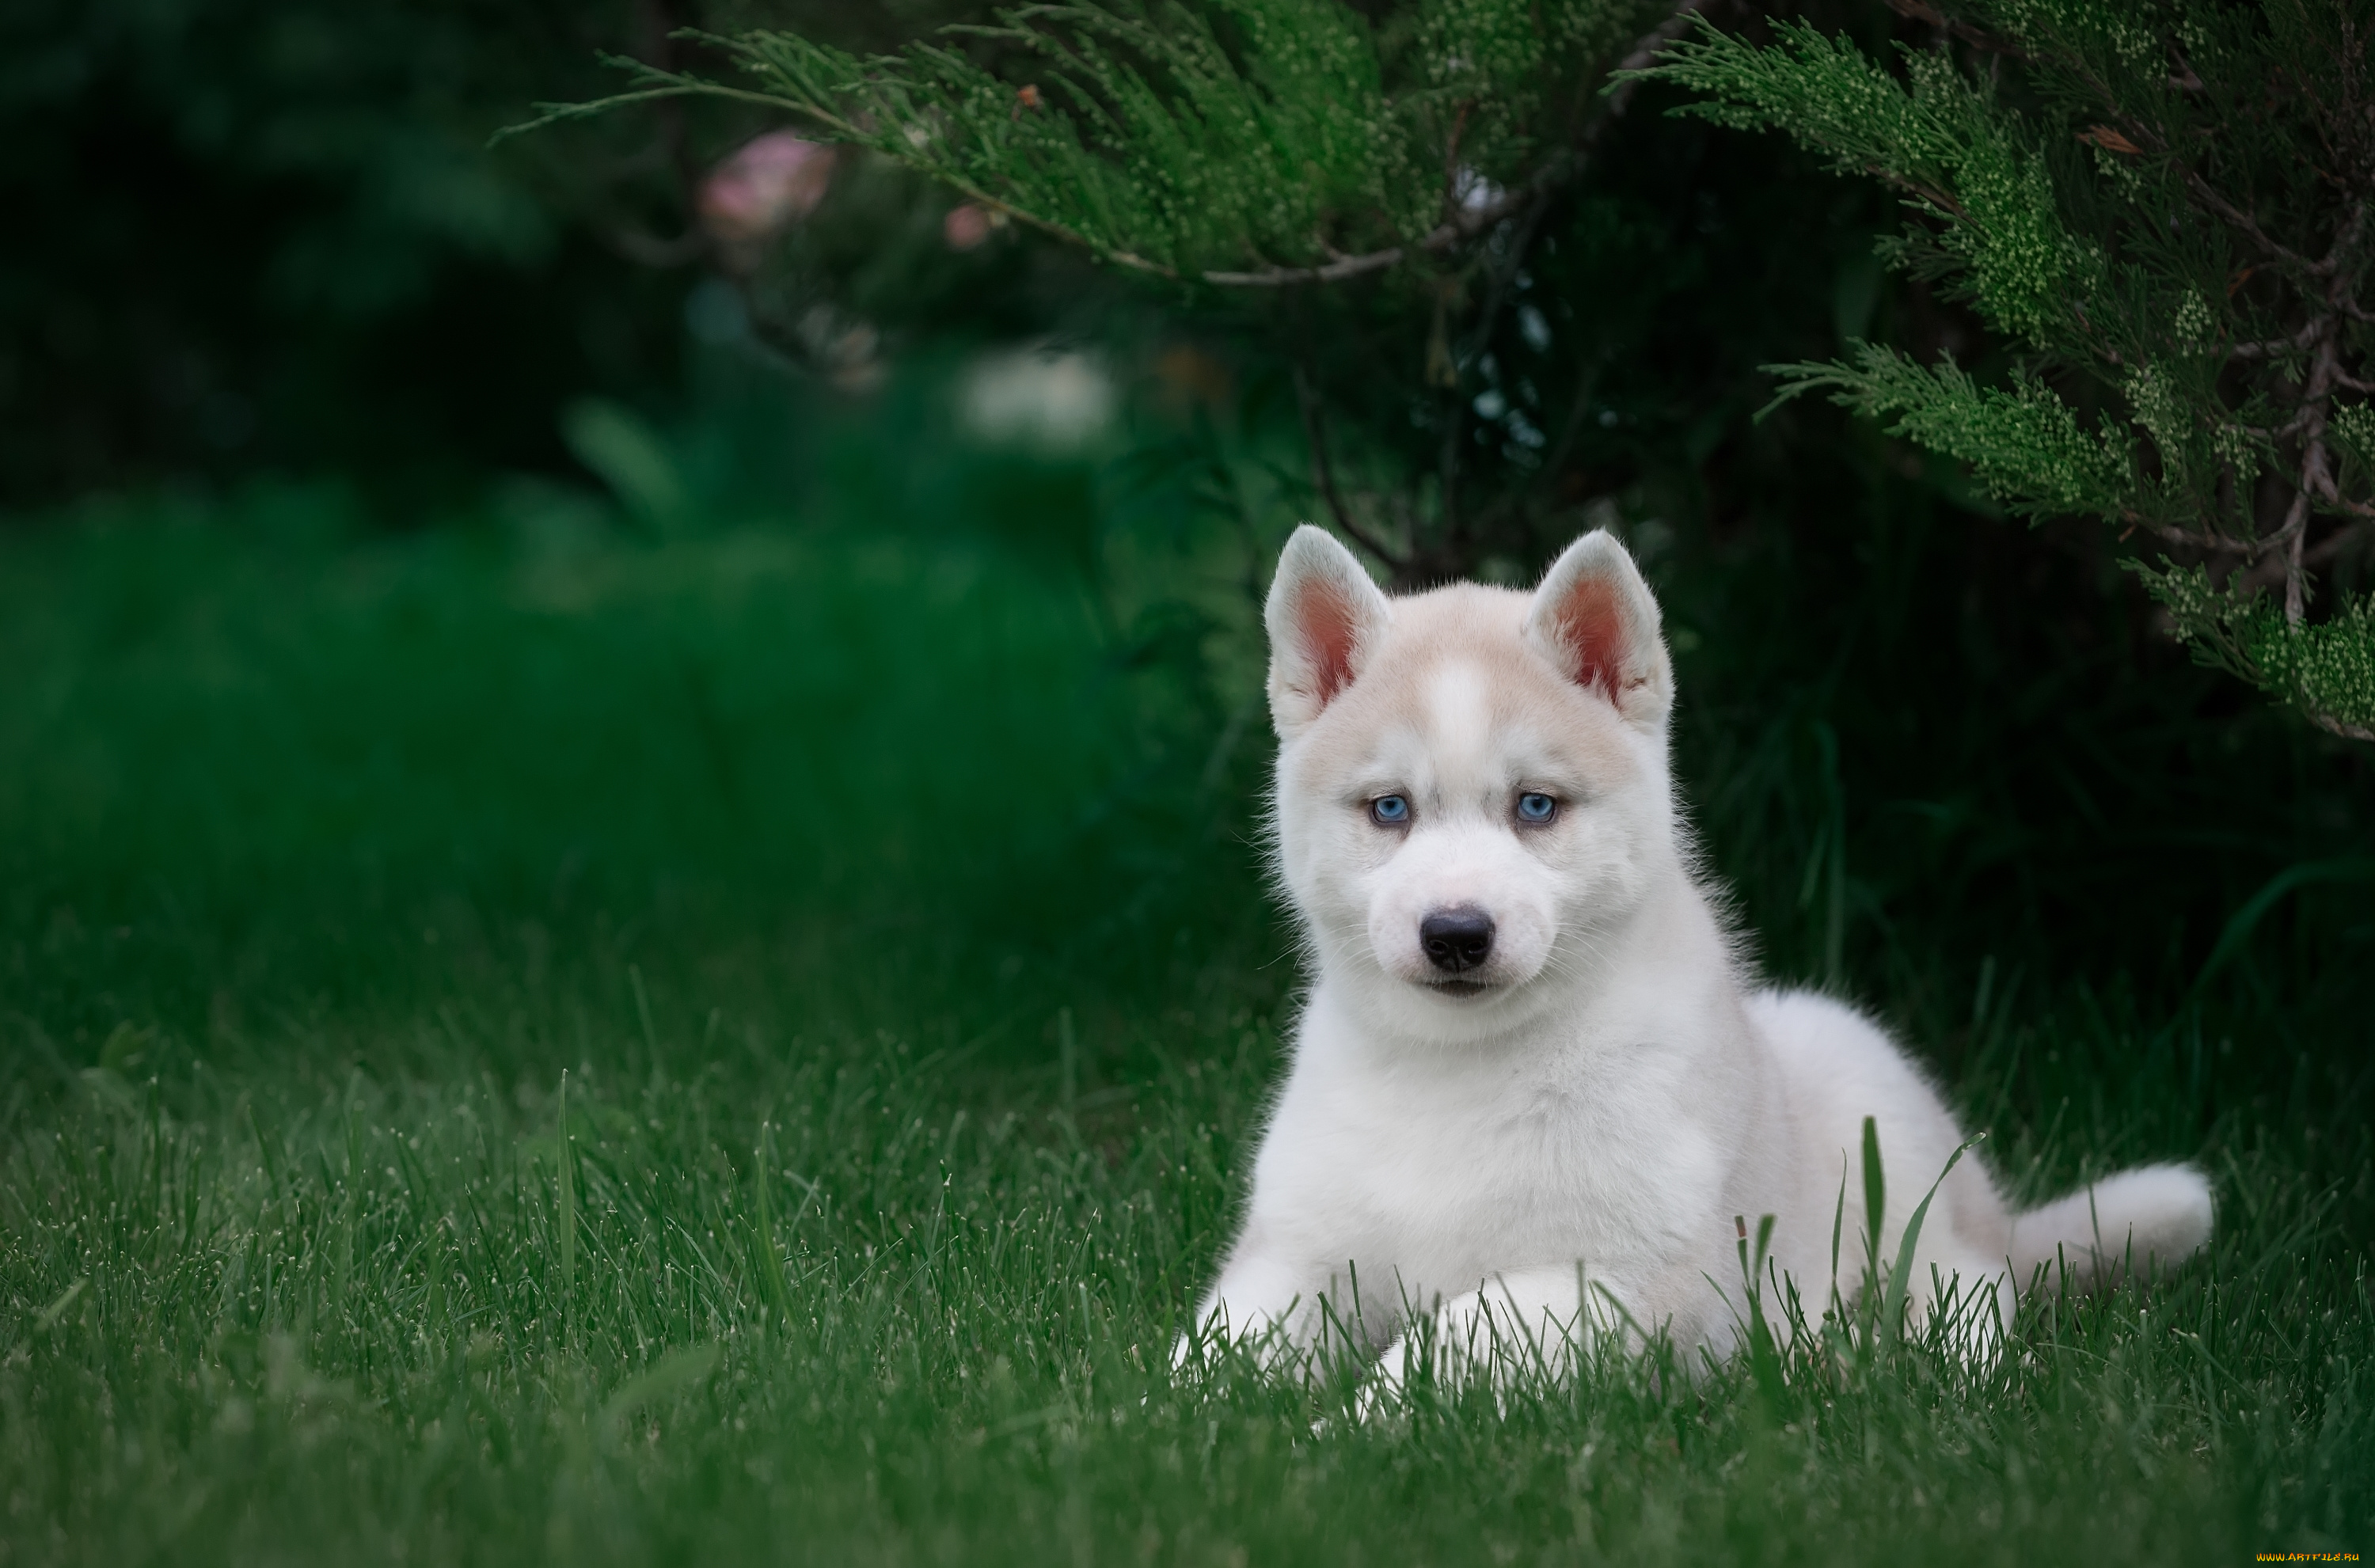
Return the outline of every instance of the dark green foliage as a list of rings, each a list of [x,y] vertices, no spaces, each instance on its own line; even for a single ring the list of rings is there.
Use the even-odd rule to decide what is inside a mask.
[[[746,74],[747,87],[639,67],[636,92],[550,112],[538,125],[657,98],[715,95],[777,108],[840,141],[870,148],[1114,263],[1176,279],[1282,283],[1282,273],[1385,271],[1450,225],[1435,250],[1488,227],[1461,216],[1462,203],[1530,177],[1588,124],[1596,73],[1667,9],[1649,0],[1573,0],[1550,7],[1468,0],[1426,0],[1377,23],[1335,0],[1221,0],[1211,6],[1034,6],[891,56],[865,58],[792,31],[761,30],[711,40]],[[1006,46],[997,72],[955,46],[972,37]]]
[[[2295,623],[2273,602],[2221,591],[2203,566],[2164,568],[2151,583],[2153,594],[2168,610],[2176,633],[2192,643],[2204,658],[2256,684],[2330,727],[2363,739],[2375,723],[2375,597],[2358,596],[2319,623]]]
[[[1912,9],[1938,22],[1932,44],[1899,50],[1898,71],[1806,24],[1782,20],[1761,49],[1706,24],[1647,75],[1705,95],[1685,112],[1732,126],[1780,128],[1843,171],[1872,174],[1904,193],[1915,218],[1885,252],[1894,265],[1938,282],[2024,352],[2002,387],[1983,384],[1947,359],[1928,366],[1893,349],[1861,344],[1842,360],[1785,366],[1785,395],[1820,388],[1915,442],[1965,462],[1992,496],[2030,515],[2086,513],[2179,553],[2178,564],[2133,563],[2197,648],[2338,734],[2375,738],[2375,646],[2348,591],[2364,571],[2375,507],[2375,413],[2369,413],[2368,275],[2375,240],[2375,11],[2359,0],[2274,0],[2257,6],[2177,0],[1979,0]],[[2253,608],[2255,595],[2281,584],[2281,617]]]

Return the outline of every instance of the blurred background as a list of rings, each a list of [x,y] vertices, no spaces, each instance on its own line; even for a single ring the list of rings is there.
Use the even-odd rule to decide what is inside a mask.
[[[355,1055],[306,1022],[536,989],[568,970],[664,996],[764,995],[782,1016],[975,1042],[996,1070],[1119,1076],[1178,1019],[1270,1017],[1293,991],[1293,942],[1263,885],[1258,829],[1269,741],[1255,609],[1278,543],[1319,505],[1275,316],[1212,309],[1094,267],[901,171],[728,104],[660,104],[488,145],[536,104],[617,89],[603,53],[700,65],[676,29],[782,23],[851,47],[883,48],[987,7],[950,3],[23,0],[0,23],[0,188],[18,223],[0,263],[0,988],[20,1094],[58,1076],[311,1052],[331,1071]],[[1766,969],[1850,994],[1900,1022],[1966,1093],[2041,1118],[2064,1081],[2015,1051],[1989,1083],[1958,1077],[1970,1043],[2015,1020],[2072,1008],[2128,1020],[2141,1052],[2191,1019],[2198,1093],[2140,1105],[2144,1143],[2190,1149],[2222,1106],[2357,1102],[2373,916],[2364,896],[2368,754],[2274,711],[2169,643],[2096,528],[2005,520],[1942,464],[1813,400],[1763,417],[1774,361],[1824,358],[1855,336],[1999,363],[1975,322],[1874,259],[1892,204],[1766,138],[1672,118],[1651,89],[1613,125],[1594,171],[1552,206],[1513,333],[1586,387],[1589,412],[1545,466],[1503,403],[1474,410],[1526,470],[1530,520],[1472,565],[1519,582],[1587,526],[1620,529],[1665,600],[1681,678],[1678,776]],[[1352,297],[1312,330],[1384,365],[1345,463],[1389,466],[1414,436],[1387,305]],[[490,1032],[524,1074],[585,1055],[562,1026]],[[1803,8],[1877,43],[1903,23],[1874,6]]]

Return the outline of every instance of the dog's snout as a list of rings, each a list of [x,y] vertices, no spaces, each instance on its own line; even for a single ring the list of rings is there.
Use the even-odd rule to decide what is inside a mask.
[[[1420,944],[1429,961],[1438,970],[1455,974],[1483,966],[1491,953],[1495,924],[1489,914],[1471,904],[1429,913],[1420,925]]]

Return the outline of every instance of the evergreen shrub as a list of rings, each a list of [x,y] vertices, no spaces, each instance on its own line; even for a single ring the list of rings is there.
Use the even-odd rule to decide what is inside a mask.
[[[1832,361],[1783,365],[1785,396],[1822,389],[1915,442],[1965,462],[1994,498],[2029,516],[2094,515],[2155,555],[2128,560],[2200,656],[2236,672],[2337,735],[2375,739],[2375,619],[2359,595],[2375,525],[2375,411],[2370,411],[2369,260],[2375,252],[2375,6],[2359,0],[1891,0],[1933,28],[1927,47],[1900,47],[1893,65],[1804,24],[1779,20],[1763,47],[1705,22],[1644,73],[1701,95],[1685,112],[1731,126],[1780,129],[1843,171],[1874,176],[1900,193],[1910,216],[1885,259],[1972,307],[2017,353],[2000,383],[1868,343]]]

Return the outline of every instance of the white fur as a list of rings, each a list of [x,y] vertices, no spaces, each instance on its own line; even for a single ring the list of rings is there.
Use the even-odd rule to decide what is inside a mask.
[[[1270,602],[1273,711],[1282,737],[1275,802],[1277,870],[1308,936],[1316,973],[1258,1158],[1242,1232],[1198,1313],[1199,1337],[1257,1336],[1277,1354],[1313,1347],[1336,1325],[1397,1377],[1415,1310],[1434,1314],[1429,1344],[1448,1368],[1477,1365],[1498,1338],[1555,1361],[1589,1330],[1667,1331],[1678,1346],[1730,1350],[1742,1302],[1736,1220],[1775,1217],[1771,1258],[1817,1315],[1835,1288],[1852,1299],[1864,1271],[1861,1126],[1874,1118],[1886,1176],[1880,1256],[1892,1261],[1909,1217],[1965,1138],[1933,1088],[1877,1026],[1837,1000],[1746,985],[1724,926],[1696,878],[1667,766],[1672,678],[1654,599],[1619,544],[1599,532],[1572,546],[1532,596],[1469,585],[1389,601],[1333,538],[1306,526],[1288,545]],[[1976,1339],[1991,1345],[2016,1289],[2062,1266],[2081,1288],[2192,1254],[2210,1234],[2210,1193],[2199,1173],[2171,1165],[2130,1172],[2027,1214],[2011,1214],[1981,1161],[1967,1154],[1937,1189],[1915,1251],[1912,1297],[1924,1314],[1937,1306],[1933,1282],[1956,1281]],[[1454,996],[1419,947],[1419,922],[1453,904],[1485,910],[1496,928],[1479,991]],[[1511,802],[1530,789],[1560,799],[1552,828],[1519,824]],[[1379,827],[1368,803],[1389,793],[1412,803],[1408,828]]]

